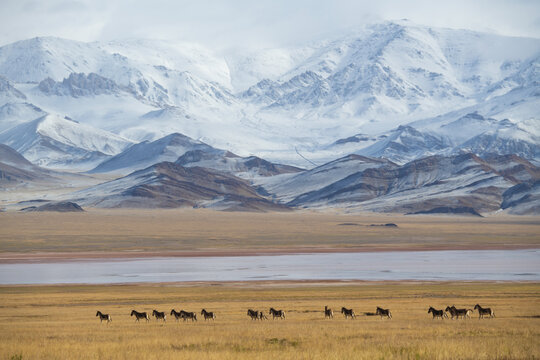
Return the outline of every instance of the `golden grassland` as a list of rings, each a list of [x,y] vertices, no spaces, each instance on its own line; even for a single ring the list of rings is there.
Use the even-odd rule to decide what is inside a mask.
[[[90,286],[0,286],[1,325],[0,330],[0,358],[7,359],[352,359],[531,359],[540,357],[540,284],[534,283],[321,283],[265,283],[175,284]],[[150,312],[154,309],[170,312],[171,308],[200,312],[203,307],[218,314],[216,321],[176,322],[169,317],[165,324],[152,318],[151,323],[137,323],[129,316],[131,309]],[[432,320],[427,307],[443,308],[447,305],[472,308],[477,303],[494,308],[497,318],[478,321],[476,311],[471,320]],[[267,311],[270,306],[286,310],[286,320],[251,321],[246,314],[248,307]],[[361,314],[374,311],[377,305],[390,308],[394,319],[386,320]],[[356,320],[346,320],[338,313],[341,306],[352,307],[359,315]],[[97,309],[109,313],[113,320],[111,324],[102,323],[95,317]],[[323,305],[328,305],[336,311],[334,320],[324,320]]]
[[[17,252],[51,252],[160,251],[218,250],[227,251],[276,248],[317,249],[331,248],[382,249],[421,249],[427,247],[435,249],[456,248],[493,248],[540,247],[540,222],[538,217],[493,216],[485,218],[467,217],[406,216],[377,214],[360,214],[356,215],[304,212],[266,213],[235,213],[204,210],[90,210],[84,213],[28,213],[6,212],[0,214],[0,253]],[[396,223],[398,228],[370,226],[370,224]]]

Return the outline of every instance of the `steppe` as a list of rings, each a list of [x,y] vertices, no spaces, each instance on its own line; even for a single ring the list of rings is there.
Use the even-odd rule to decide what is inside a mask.
[[[78,285],[30,285],[0,286],[0,359],[365,359],[531,359],[540,358],[540,285],[536,282],[396,282],[337,281],[275,281]],[[7,212],[0,214],[0,263],[55,262],[91,259],[164,256],[210,256],[326,252],[477,249],[523,249],[540,247],[540,222],[534,217],[493,216],[484,218],[302,212],[264,213],[215,212],[206,210],[90,210],[83,213],[29,213]],[[198,312],[203,308],[216,313],[216,321],[178,322],[168,316],[166,323],[155,321],[137,323],[129,314],[132,309],[151,313],[153,309],[169,313],[172,308]],[[429,305],[441,310],[450,305],[472,309],[476,303],[495,309],[496,318],[479,320],[477,311],[467,320],[434,320],[427,312]],[[267,312],[270,306],[285,310],[285,320],[251,321],[246,314],[248,307]],[[367,315],[374,312],[376,305],[391,309],[393,318],[389,320]],[[357,320],[345,320],[339,312],[342,306],[355,309]],[[111,324],[99,323],[96,310],[111,314]],[[334,319],[324,319],[325,304],[334,309]]]

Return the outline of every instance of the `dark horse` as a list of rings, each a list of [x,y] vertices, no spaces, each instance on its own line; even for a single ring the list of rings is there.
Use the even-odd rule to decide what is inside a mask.
[[[441,318],[442,320],[445,316],[446,318],[448,317],[444,311],[445,310],[437,310],[434,308],[430,306],[429,311],[428,309],[428,314],[431,313],[432,313],[433,317],[433,319],[437,318]]]
[[[100,312],[102,311],[98,311],[97,310],[96,317],[99,316],[101,322],[105,320],[107,321],[107,323],[111,322],[112,320],[111,316],[108,314],[104,314]]]
[[[494,311],[491,310],[491,308],[483,308],[478,304],[476,304],[474,308],[474,310],[478,310],[479,314],[479,319],[482,318],[484,318],[485,315],[489,316],[490,318],[495,317],[495,315]]]
[[[193,312],[184,312],[184,317],[183,315],[184,320],[188,320],[189,318],[193,323],[193,321],[197,321],[197,318],[195,313]]]
[[[341,313],[344,314],[345,318],[351,317],[351,319],[355,319],[356,317],[355,313],[354,313],[353,309],[348,309],[342,306]]]
[[[141,319],[146,319],[147,322],[149,322],[149,318],[146,312],[138,312],[134,310],[133,309],[130,316],[135,316],[136,318],[136,322],[137,322]]]
[[[154,309],[152,314],[156,319],[158,322],[161,318],[164,322],[166,321],[166,317],[165,312],[160,312]]]
[[[377,306],[376,315],[381,315],[381,318],[386,317],[390,319],[392,318],[392,315],[389,309],[385,309],[378,307]]]
[[[453,304],[451,307],[449,306],[444,310],[450,313],[453,320],[455,316],[457,320],[460,316],[464,318],[465,320],[468,316],[470,319],[470,313],[473,311],[469,309],[457,309]]]
[[[181,318],[185,320],[185,311],[181,310],[180,312],[175,311],[177,310],[172,309],[170,313],[170,315],[173,315],[177,321]]]
[[[253,320],[258,320],[259,318],[259,312],[251,309],[248,309],[247,311],[247,315]]]
[[[325,315],[325,319],[328,318],[333,318],[333,311],[329,308],[326,306],[325,307],[325,311],[324,309]]]
[[[202,314],[205,320],[210,319],[215,320],[215,314],[212,312],[208,312],[204,309],[201,310],[201,316]]]
[[[277,310],[273,308],[270,308],[269,311],[269,315],[270,313],[273,317],[274,320],[276,317],[281,319],[285,319],[285,312],[282,310]]]

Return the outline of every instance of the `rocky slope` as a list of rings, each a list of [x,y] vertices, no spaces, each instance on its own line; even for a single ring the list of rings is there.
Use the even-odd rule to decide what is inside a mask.
[[[72,200],[84,206],[90,206],[112,208],[124,207],[133,208],[165,208],[188,207],[206,207],[221,210],[241,210],[248,211],[287,210],[286,206],[276,204],[259,195],[248,182],[237,177],[213,170],[198,167],[188,168],[169,162],[161,162],[145,169],[137,171],[124,177],[72,194]]]

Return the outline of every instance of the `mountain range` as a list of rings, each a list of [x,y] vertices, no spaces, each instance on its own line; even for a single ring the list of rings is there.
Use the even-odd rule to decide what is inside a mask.
[[[344,208],[353,211],[365,210],[411,213],[439,208],[469,208],[482,213],[501,210],[518,213],[538,212],[538,167],[540,163],[540,39],[511,37],[471,31],[428,27],[403,21],[372,24],[343,34],[289,47],[215,52],[198,44],[139,39],[87,43],[50,37],[28,39],[0,47],[0,144],[5,144],[42,171],[75,172],[88,181],[88,188],[59,196],[64,200],[77,200],[86,206],[145,206],[139,195],[144,193],[150,207],[205,206],[222,209]],[[501,170],[501,165],[514,169],[519,176]],[[179,190],[178,184],[190,183],[190,190]],[[96,179],[108,182],[96,186]]]

